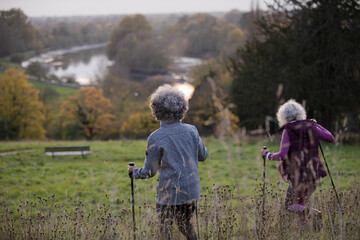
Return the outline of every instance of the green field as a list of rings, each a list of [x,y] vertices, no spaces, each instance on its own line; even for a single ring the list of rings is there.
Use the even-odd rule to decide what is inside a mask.
[[[127,162],[134,161],[139,168],[143,165],[146,141],[133,141],[79,142],[2,142],[0,146],[0,152],[33,149],[33,151],[3,156],[0,156],[0,180],[1,184],[0,195],[0,201],[16,202],[31,196],[35,193],[42,196],[56,194],[61,200],[69,196],[76,196],[93,201],[103,198],[106,193],[113,199],[127,199],[129,195],[129,180],[126,173]],[[206,145],[209,151],[209,159],[203,163],[199,163],[199,168],[202,188],[209,187],[213,185],[229,185],[237,187],[244,196],[250,196],[256,184],[262,181],[262,161],[259,153],[261,146],[267,142],[249,144],[235,143],[231,141],[220,141],[212,139],[205,139]],[[360,148],[356,146],[344,146],[326,145],[325,150],[327,159],[335,182],[339,189],[350,187],[358,180],[357,176],[360,170],[360,162],[356,160],[360,153]],[[76,146],[87,145],[91,146],[92,154],[85,158],[80,156],[50,157],[44,155],[44,146]],[[142,194],[147,189],[145,196],[152,202],[156,191],[154,191],[157,177],[147,180],[136,180],[136,186]],[[276,168],[277,162],[267,161],[267,181],[274,184],[281,180]],[[330,179],[326,178],[321,182],[325,188],[330,188]],[[269,150],[277,150],[278,146],[274,144],[269,146]]]
[[[49,99],[53,102],[57,102],[65,100],[67,96],[72,95],[74,95],[77,91],[77,89],[59,86],[53,85],[53,84],[35,81],[29,81],[31,84],[40,90],[40,95],[42,95],[46,88],[49,88],[53,90],[56,92],[56,96]]]
[[[87,142],[83,141],[11,142],[0,142],[0,152],[18,151],[20,153],[0,156],[0,203],[15,212],[17,207],[26,202],[35,202],[39,199],[51,199],[54,194],[54,201],[69,207],[69,211],[73,211],[74,201],[82,201],[85,212],[104,203],[116,205],[114,214],[121,209],[126,212],[130,205],[130,182],[126,171],[127,163],[133,161],[139,168],[143,164],[146,144],[146,140],[129,141],[117,141]],[[260,156],[260,151],[263,145],[268,145],[269,149],[273,151],[278,149],[278,143],[270,143],[260,140],[249,140],[237,142],[233,140],[222,141],[209,138],[204,140],[210,154],[206,162],[199,163],[202,194],[213,195],[216,189],[224,187],[232,190],[234,195],[230,205],[239,206],[243,203],[235,200],[240,198],[249,209],[255,209],[250,200],[259,198],[259,187],[262,183],[262,160]],[[334,181],[340,193],[356,188],[359,184],[360,162],[356,159],[360,154],[360,146],[334,145],[323,145]],[[147,202],[153,208],[155,195],[155,188],[157,177],[145,180],[135,180],[135,193],[137,208]],[[92,154],[84,158],[80,156],[48,157],[44,155],[44,146],[80,146],[88,144],[91,148]],[[279,175],[276,168],[277,162],[267,161],[266,180],[269,187],[269,194],[276,190],[277,194],[275,199],[280,205],[283,197],[283,192],[286,188]],[[323,179],[320,186],[313,196],[321,196],[320,190],[331,191],[331,184],[328,177]],[[42,211],[47,212],[46,206],[42,206]],[[150,217],[155,218],[150,209]],[[202,202],[206,204],[203,195]],[[139,213],[139,218],[144,217]]]

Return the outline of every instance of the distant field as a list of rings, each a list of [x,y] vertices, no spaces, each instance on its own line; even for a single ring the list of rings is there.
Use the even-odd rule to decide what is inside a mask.
[[[53,98],[51,100],[56,102],[65,100],[68,95],[72,95],[76,93],[77,91],[77,89],[70,88],[59,86],[54,85],[52,84],[41,82],[36,81],[32,81],[30,80],[29,82],[40,90],[40,94],[42,94],[44,92],[45,88],[49,88],[53,90],[58,94]]]
[[[17,201],[31,197],[34,193],[43,196],[55,194],[60,200],[69,197],[80,197],[86,201],[93,202],[104,197],[105,193],[113,199],[129,199],[129,180],[126,173],[126,164],[132,160],[139,168],[143,164],[146,142],[145,140],[134,141],[72,142],[68,141],[40,142],[31,141],[27,142],[1,142],[0,147],[0,152],[31,149],[35,151],[3,156],[0,156],[0,201],[15,204]],[[211,139],[205,139],[206,145],[209,151],[209,157],[207,161],[199,164],[202,189],[216,185],[227,185],[235,186],[245,196],[252,196],[254,187],[262,181],[262,162],[259,152],[265,142],[245,143],[236,143],[232,141],[222,141]],[[325,145],[325,152],[335,183],[339,189],[351,188],[353,184],[359,181],[357,176],[360,170],[360,162],[356,159],[360,154],[360,148],[356,146],[345,146]],[[44,146],[74,146],[76,145],[91,145],[92,154],[85,158],[74,156],[58,157],[52,158],[44,155]],[[152,179],[135,181],[138,197],[153,201],[155,194],[156,176]],[[282,182],[276,168],[277,163],[267,161],[267,182],[275,184],[280,180],[283,190],[286,186]],[[322,182],[324,188],[330,188],[330,178],[325,178]],[[278,150],[278,144],[271,144],[267,147],[271,150]]]

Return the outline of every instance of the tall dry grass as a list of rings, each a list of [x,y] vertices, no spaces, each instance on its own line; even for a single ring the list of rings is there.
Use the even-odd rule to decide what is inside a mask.
[[[316,214],[313,210],[303,215],[294,213],[284,210],[283,206],[284,186],[279,183],[275,185],[267,185],[265,192],[265,211],[262,211],[263,197],[262,182],[253,191],[253,197],[241,195],[237,188],[228,185],[207,187],[198,203],[198,220],[195,213],[192,219],[195,229],[198,221],[200,238],[205,239],[360,239],[360,209],[359,205],[360,193],[360,187],[356,186],[340,193],[343,212],[340,211],[334,192],[328,189],[321,189],[314,194],[311,200],[311,207],[320,210],[322,214]],[[64,202],[57,201],[55,195],[44,198],[35,195],[31,198],[18,203],[18,206],[8,206],[6,202],[2,202],[0,206],[0,239],[133,239],[133,228],[131,206],[130,200],[124,201],[111,199],[106,195],[101,203],[91,205],[78,199],[70,199]],[[145,199],[136,203],[136,239],[159,239],[157,217],[154,204]],[[174,226],[173,239],[183,239],[181,233]]]

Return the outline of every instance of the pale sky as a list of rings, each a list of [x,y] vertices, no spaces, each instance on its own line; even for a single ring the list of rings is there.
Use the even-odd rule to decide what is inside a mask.
[[[12,8],[21,8],[27,16],[31,17],[44,16],[60,16],[83,15],[97,15],[120,14],[128,14],[141,13],[145,14],[154,13],[185,13],[208,12],[227,12],[234,8],[243,11],[249,11],[252,0],[176,0],[178,1],[170,0],[0,0],[0,10],[8,10]],[[272,0],[258,0],[259,4],[260,8],[265,10],[266,6],[265,2],[272,2]],[[255,4],[257,0],[253,0]]]

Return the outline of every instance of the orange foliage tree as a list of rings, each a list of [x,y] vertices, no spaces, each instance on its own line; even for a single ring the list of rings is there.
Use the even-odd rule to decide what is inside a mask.
[[[39,100],[39,91],[31,86],[32,85],[27,82],[26,75],[14,68],[8,68],[2,76],[0,73],[0,139],[4,140],[25,139],[41,139],[45,138],[45,131],[43,127],[44,117],[42,112],[43,108],[43,104]]]
[[[101,139],[106,139],[116,136],[118,125],[113,114],[113,107],[110,100],[103,96],[103,91],[94,87],[86,87],[79,90],[77,94],[73,96],[69,96],[65,102],[61,105],[61,114],[63,117],[63,127],[80,126],[83,135],[89,140],[96,138]],[[66,139],[66,131],[64,131],[64,136]]]
[[[145,138],[149,136],[151,132],[152,132],[157,129],[160,125],[158,121],[151,115],[151,111],[149,108],[149,104],[150,103],[146,102],[143,104],[128,116],[127,120],[123,122],[122,126],[121,127],[121,134],[127,137],[132,138]]]

